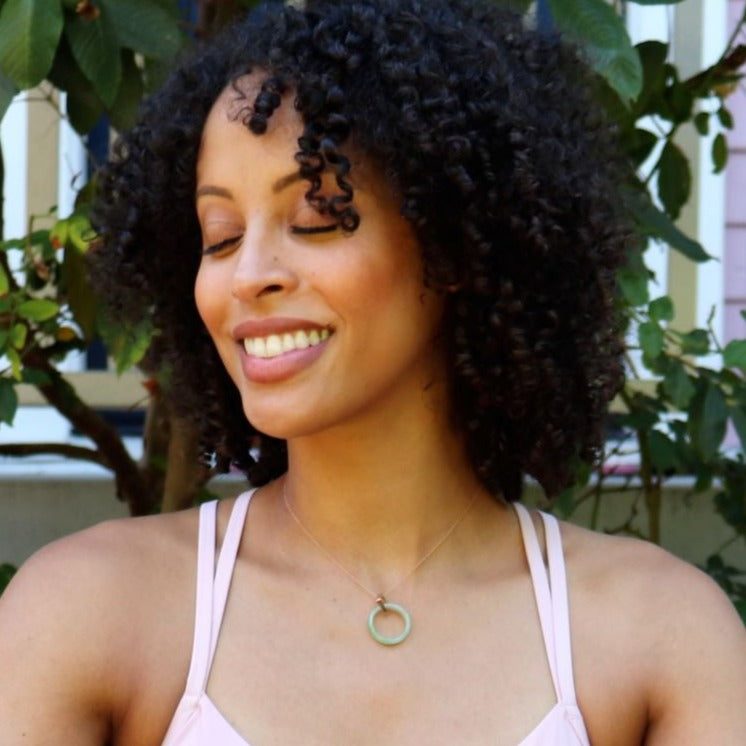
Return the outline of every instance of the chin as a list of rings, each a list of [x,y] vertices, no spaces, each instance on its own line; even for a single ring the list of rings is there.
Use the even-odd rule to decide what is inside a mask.
[[[319,417],[312,412],[288,412],[286,408],[279,410],[275,406],[271,410],[254,406],[244,406],[244,414],[254,429],[267,436],[283,440],[289,440],[315,434],[329,426],[329,422],[321,422]]]

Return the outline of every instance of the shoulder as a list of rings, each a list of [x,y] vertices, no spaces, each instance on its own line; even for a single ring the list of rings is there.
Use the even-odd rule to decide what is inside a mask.
[[[563,544],[568,571],[575,591],[586,601],[595,600],[599,613],[618,614],[619,608],[624,610],[623,616],[635,623],[644,618],[648,629],[654,634],[663,626],[667,637],[673,632],[672,625],[678,622],[693,625],[714,615],[734,622],[739,633],[744,629],[731,603],[716,583],[700,569],[650,542],[627,537],[611,536],[587,530],[571,524],[562,523]]]
[[[571,607],[574,649],[577,654],[579,672],[603,669],[605,677],[612,670],[620,696],[626,691],[646,709],[647,729],[646,744],[700,743],[739,744],[746,729],[746,716],[742,704],[746,699],[746,631],[731,602],[712,579],[696,567],[645,541],[599,534],[562,523]],[[610,689],[591,673],[587,674],[596,687]],[[583,688],[582,677],[578,675],[579,693]]]
[[[0,721],[13,716],[30,735],[35,727],[56,727],[82,733],[94,713],[104,713],[97,722],[116,717],[130,707],[136,680],[148,668],[154,645],[168,645],[169,635],[188,653],[191,630],[188,620],[182,631],[165,625],[169,616],[190,620],[194,614],[183,614],[194,603],[197,521],[196,510],[183,513],[107,522],[55,542],[38,551],[20,569],[0,599],[0,659],[4,664],[0,677],[0,699],[7,707],[0,703]]]
[[[173,562],[183,561],[185,553],[196,548],[196,517],[193,510],[180,513],[108,521],[55,541],[39,550],[22,565],[8,589],[7,596],[15,602],[18,597],[35,596],[39,602],[50,602],[63,595],[70,603],[77,598],[89,599],[86,608],[101,594],[115,596],[127,590],[128,586],[157,581]],[[151,566],[151,572],[144,575],[138,571],[145,566]]]

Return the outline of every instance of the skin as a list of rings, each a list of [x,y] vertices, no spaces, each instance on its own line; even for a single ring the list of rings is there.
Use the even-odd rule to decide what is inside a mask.
[[[517,520],[510,507],[480,491],[447,418],[442,356],[436,339],[444,299],[424,289],[420,259],[407,224],[397,217],[396,199],[370,164],[361,163],[354,179],[361,227],[349,237],[337,231],[311,238],[293,233],[292,226],[326,223],[304,205],[302,182],[275,188],[292,169],[299,120],[286,101],[272,119],[267,134],[258,139],[231,118],[233,96],[226,94],[217,102],[206,125],[198,172],[198,210],[206,246],[236,237],[223,251],[204,256],[195,288],[200,313],[241,396],[246,415],[259,427],[289,440],[288,476],[259,490],[252,503],[208,688],[209,697],[253,746],[330,744],[519,744],[555,703]],[[24,566],[0,601],[0,717],[4,745],[160,744],[182,693],[191,653],[197,514],[189,512],[107,523],[45,547]],[[576,689],[592,743],[603,746],[737,746],[746,734],[746,633],[726,598],[704,574],[653,546],[564,525]],[[279,317],[301,318],[335,330],[320,357],[285,379],[263,384],[246,377],[234,329],[245,321]],[[316,539],[365,586],[392,589],[388,597],[407,606],[415,624],[411,638],[394,650],[375,645],[363,628],[373,601],[310,541],[285,509],[282,492]],[[405,576],[473,501],[468,513],[448,539],[413,575]],[[232,500],[219,506],[220,542]],[[256,80],[242,81],[249,96]]]

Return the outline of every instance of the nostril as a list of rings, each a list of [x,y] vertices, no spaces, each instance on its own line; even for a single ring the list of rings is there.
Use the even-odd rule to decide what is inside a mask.
[[[284,288],[279,284],[273,284],[265,286],[258,294],[260,296],[273,293],[280,292]]]

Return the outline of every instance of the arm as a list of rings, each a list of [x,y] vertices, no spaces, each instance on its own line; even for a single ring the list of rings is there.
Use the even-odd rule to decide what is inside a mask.
[[[3,746],[101,745],[108,742],[116,674],[114,647],[116,625],[112,626],[110,599],[113,591],[111,579],[106,577],[105,548],[101,546],[101,532],[93,531],[62,540],[40,551],[22,567],[0,599],[0,728]]]
[[[694,568],[677,563],[667,575],[666,587],[658,589],[659,599],[655,605],[662,615],[658,621],[651,620],[655,629],[654,645],[651,649],[649,726],[644,742],[645,746],[711,746],[740,746],[746,742],[746,629],[727,598],[711,580]]]

